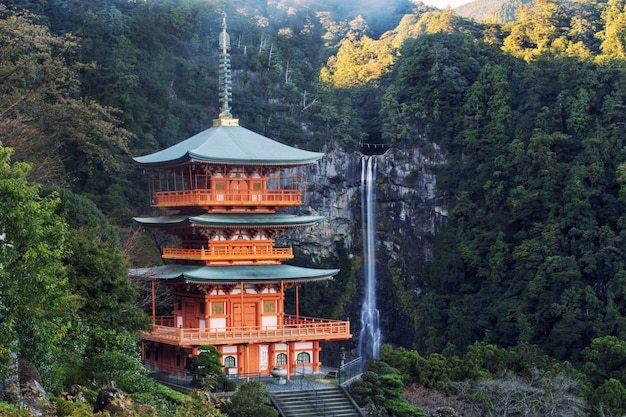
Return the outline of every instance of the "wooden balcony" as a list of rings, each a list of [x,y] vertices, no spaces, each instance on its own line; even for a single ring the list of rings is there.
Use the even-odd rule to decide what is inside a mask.
[[[263,326],[237,327],[222,329],[187,329],[174,327],[174,317],[159,317],[151,332],[143,332],[142,339],[178,346],[218,345],[248,343],[262,343],[298,341],[319,341],[346,340],[351,338],[349,321],[330,320],[305,317],[285,316],[284,320],[282,325],[270,327]]]
[[[275,248],[270,244],[247,240],[248,241],[232,241],[211,243],[207,249],[164,248],[162,258],[176,260],[204,261],[206,265],[210,265],[257,264],[277,264],[294,257],[292,248]]]
[[[227,192],[218,190],[206,189],[196,189],[192,190],[168,191],[154,192],[152,195],[152,207],[201,207],[207,209],[220,209],[255,207],[259,212],[265,207],[272,211],[276,208],[284,207],[297,206],[303,204],[303,192],[300,190],[276,190],[237,192]]]

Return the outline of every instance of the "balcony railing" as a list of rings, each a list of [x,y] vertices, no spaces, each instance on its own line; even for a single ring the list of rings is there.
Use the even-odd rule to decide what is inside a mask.
[[[238,191],[230,192],[208,189],[197,189],[193,190],[168,191],[154,192],[153,194],[152,207],[159,207],[199,206],[206,207],[247,207],[251,206],[256,207],[279,207],[298,206],[303,204],[303,192],[300,190],[281,190],[251,191],[240,192]]]
[[[285,316],[283,324],[276,326],[260,326],[234,327],[223,329],[206,329],[178,328],[174,327],[174,317],[158,317],[152,331],[143,333],[143,339],[172,345],[183,346],[210,344],[211,345],[249,343],[300,341],[317,341],[346,340],[351,338],[349,321],[329,320],[305,317]]]
[[[283,261],[294,257],[292,248],[276,248],[266,245],[256,245],[252,240],[247,243],[243,244],[222,245],[212,244],[206,249],[164,248],[162,258],[167,259],[204,261],[207,265],[216,264],[266,263],[279,263]]]

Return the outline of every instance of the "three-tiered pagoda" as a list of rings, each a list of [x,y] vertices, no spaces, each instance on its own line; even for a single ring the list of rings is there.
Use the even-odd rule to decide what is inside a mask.
[[[299,316],[297,287],[308,282],[329,280],[338,273],[338,269],[312,269],[283,264],[294,256],[291,247],[275,247],[275,235],[290,229],[314,225],[324,218],[317,216],[304,216],[276,213],[281,209],[303,205],[306,181],[302,168],[318,161],[323,154],[290,147],[243,128],[231,115],[229,104],[231,97],[229,42],[224,19],[220,42],[220,85],[222,108],[212,127],[167,149],[134,159],[150,173],[150,193],[152,206],[165,209],[172,215],[134,219],[145,227],[161,229],[178,238],[180,246],[163,248],[164,265],[132,271],[134,275],[168,286],[174,299],[170,315],[158,318],[153,307],[153,330],[142,335],[142,359],[149,371],[165,372],[184,379],[189,365],[202,345],[214,345],[221,354],[226,373],[241,376],[268,375],[274,367],[284,367],[289,375],[319,372],[320,364],[320,342],[351,339],[349,322]],[[285,289],[296,287],[296,314],[287,314],[284,309]]]

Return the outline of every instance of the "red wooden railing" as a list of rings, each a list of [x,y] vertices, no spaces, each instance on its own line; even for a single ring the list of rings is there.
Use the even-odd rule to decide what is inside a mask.
[[[303,204],[303,192],[300,190],[268,190],[264,191],[228,192],[218,190],[204,189],[198,189],[194,190],[164,191],[153,193],[152,207],[200,206],[295,206]]]
[[[208,329],[176,328],[174,317],[157,317],[152,332],[143,332],[143,339],[179,346],[210,344],[224,344],[274,342],[286,341],[345,340],[351,338],[349,321],[331,320],[305,317],[285,316],[283,324],[275,326],[260,326],[234,327],[223,329]]]
[[[292,248],[275,248],[266,243],[256,244],[255,241],[246,241],[239,243],[234,242],[222,244],[216,243],[211,243],[207,249],[202,249],[164,248],[162,257],[165,259],[190,260],[204,261],[208,265],[216,263],[266,262],[277,263],[294,257]]]

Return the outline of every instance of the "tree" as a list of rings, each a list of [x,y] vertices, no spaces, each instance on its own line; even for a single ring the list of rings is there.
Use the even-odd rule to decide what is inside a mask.
[[[584,402],[577,394],[577,385],[575,381],[562,375],[553,376],[538,374],[531,378],[527,379],[512,376],[484,381],[472,381],[456,382],[449,384],[455,393],[465,404],[463,415],[472,416],[500,416],[523,415],[537,415],[555,417],[581,417],[585,415]]]
[[[332,57],[328,61],[327,65],[321,72],[321,81],[338,88],[351,88],[359,86],[378,79],[385,73],[393,62],[394,55],[390,45],[386,41],[380,40],[381,41],[374,40],[365,35],[358,37],[352,34],[342,41],[337,55]]]
[[[528,61],[532,60],[542,54],[549,53],[563,54],[568,44],[563,28],[567,26],[566,17],[562,8],[558,3],[551,0],[539,0],[535,2],[524,4],[518,9],[516,21],[509,24],[504,28],[510,33],[504,40],[503,50]]]
[[[134,307],[140,295],[137,287],[129,280],[128,273],[129,264],[125,255],[119,247],[99,238],[100,229],[96,228],[71,229],[68,234],[67,243],[72,252],[72,256],[66,259],[68,282],[73,294],[81,298],[81,306],[79,312],[85,323],[91,326],[96,325],[111,329],[122,329],[132,332],[149,328],[149,319],[142,310]]]
[[[68,254],[68,248],[66,244],[67,226],[63,218],[54,212],[60,200],[53,194],[39,197],[39,187],[30,183],[26,178],[29,169],[28,165],[21,163],[11,163],[11,150],[0,146],[0,375],[5,372],[10,352],[15,352],[22,358],[33,362],[38,368],[46,383],[52,384],[52,369],[63,339],[72,326],[72,317],[78,306],[76,298],[70,294],[63,261]]]
[[[27,13],[17,13],[0,4],[0,42],[3,46],[3,53],[0,57],[0,90],[0,110],[3,116],[0,126],[4,128],[1,139],[5,145],[15,148],[15,159],[32,163],[33,168],[28,177],[42,183],[66,185],[68,177],[82,185],[96,171],[110,174],[119,173],[122,167],[121,159],[126,156],[130,132],[120,128],[115,110],[82,97],[77,74],[86,67],[76,62],[77,43],[75,38],[69,35],[54,37],[46,27],[34,23],[35,17]]]
[[[75,382],[86,384],[92,380],[96,386],[111,386],[112,384],[126,392],[148,392],[153,389],[154,381],[147,377],[147,371],[143,366],[140,359],[140,346],[138,336],[122,329],[110,329],[94,326],[89,333],[89,337],[84,354],[84,372],[81,379]]]
[[[606,410],[617,415],[624,415],[626,412],[626,388],[620,381],[613,378],[610,378],[604,382],[601,386],[596,389],[594,394],[595,400],[601,410]]]
[[[604,336],[593,340],[590,346],[583,350],[583,355],[588,361],[584,367],[585,371],[594,385],[599,385],[604,381],[612,378],[617,380],[626,385],[626,342],[614,336]]]
[[[192,366],[193,371],[204,378],[201,382],[204,387],[211,388],[215,387],[219,377],[224,373],[223,369],[223,365],[221,361],[222,354],[212,345],[204,345],[199,348],[199,353],[197,357],[195,357]]]
[[[600,48],[602,51],[601,59],[623,59],[626,55],[626,16],[624,12],[626,8],[626,3],[622,0],[609,0],[602,12],[601,16],[604,23],[604,30],[597,35],[602,41]]]

